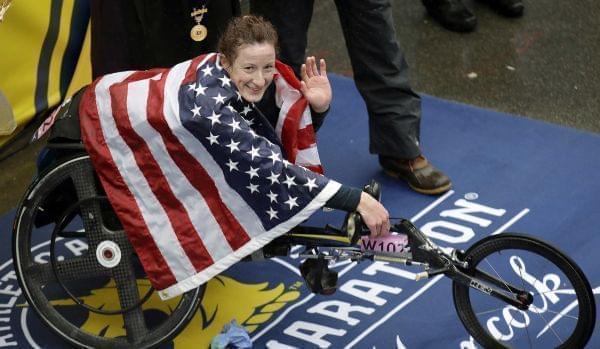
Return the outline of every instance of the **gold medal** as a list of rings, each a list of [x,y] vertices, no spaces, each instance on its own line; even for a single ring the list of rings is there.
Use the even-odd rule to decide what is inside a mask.
[[[200,24],[196,24],[198,25],[193,26],[190,33],[192,40],[199,42],[205,39],[207,35],[207,29],[204,25]]]
[[[194,41],[199,42],[205,39],[207,35],[207,30],[206,26],[202,25],[201,23],[204,16],[208,11],[204,5],[203,5],[201,9],[196,9],[194,8],[190,15],[196,23],[191,29],[190,36]]]

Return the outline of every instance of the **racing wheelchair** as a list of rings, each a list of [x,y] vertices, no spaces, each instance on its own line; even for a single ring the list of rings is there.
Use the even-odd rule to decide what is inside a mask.
[[[144,272],[130,243],[104,193],[90,161],[80,144],[54,142],[50,147],[66,149],[74,153],[54,163],[37,176],[26,192],[17,210],[13,230],[13,258],[16,274],[26,300],[48,327],[71,345],[90,348],[150,348],[165,343],[175,337],[189,322],[197,310],[204,293],[205,285],[186,293],[168,304],[168,315],[158,319],[149,316],[144,304],[157,293],[144,281]],[[465,251],[446,249],[438,246],[408,220],[401,219],[394,222],[395,231],[407,239],[404,246],[367,246],[363,243],[368,232],[357,213],[349,213],[339,229],[328,225],[324,227],[298,227],[273,241],[261,251],[264,257],[287,256],[292,246],[301,246],[301,273],[311,291],[320,294],[331,294],[336,290],[337,274],[328,268],[331,262],[346,260],[357,261],[381,261],[419,268],[416,279],[427,279],[441,274],[453,280],[453,299],[458,316],[466,329],[476,341],[486,348],[525,347],[540,347],[579,348],[585,346],[592,334],[595,323],[595,302],[589,282],[574,261],[554,247],[536,238],[522,234],[504,233],[484,238]],[[95,314],[109,322],[119,319],[124,325],[124,333],[111,334],[101,331],[86,331],[75,317],[77,309]],[[525,328],[522,336],[505,337],[490,329],[489,312],[512,313],[515,320],[514,328]],[[576,298],[567,308],[557,311],[551,309],[552,301],[562,292],[571,292]],[[115,292],[118,305],[90,301],[89,295]],[[526,326],[533,317],[542,318],[543,329],[527,329]],[[364,189],[378,199],[381,193],[377,183],[373,182]],[[66,307],[55,299],[66,294],[74,306]]]

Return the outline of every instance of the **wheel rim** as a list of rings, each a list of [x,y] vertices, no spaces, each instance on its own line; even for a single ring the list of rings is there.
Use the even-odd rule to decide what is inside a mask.
[[[538,348],[572,348],[582,346],[588,341],[594,321],[590,314],[594,314],[593,299],[589,285],[577,267],[572,265],[570,260],[554,249],[541,242],[528,239],[508,238],[498,238],[471,250],[467,257],[471,268],[477,268],[502,280],[506,285],[501,288],[508,289],[507,285],[513,285],[524,289],[533,295],[533,304],[525,312],[476,290],[455,283],[454,287],[456,307],[460,317],[467,328],[471,327],[475,329],[472,333],[476,340],[487,347]]]
[[[202,289],[193,290],[177,299],[162,304],[155,293],[151,293],[149,283],[125,234],[115,223],[109,206],[95,198],[101,195],[88,157],[79,157],[60,164],[32,185],[17,214],[13,242],[15,270],[25,297],[29,303],[52,330],[74,345],[86,347],[150,347],[173,337],[191,318],[199,301]],[[52,225],[37,229],[33,223],[39,215],[45,214],[39,210],[42,200],[57,188],[62,188],[71,185],[80,207],[72,209],[78,213],[65,215],[66,222],[56,229]],[[119,250],[120,258],[115,266],[102,265],[96,253],[96,248],[108,240],[113,252]],[[89,310],[70,300],[69,293],[85,305],[113,315],[102,314],[86,315]],[[156,319],[156,303],[166,314]],[[139,308],[145,295],[152,300]],[[86,326],[92,317],[97,325]],[[97,324],[103,322],[109,325],[103,327]],[[43,241],[53,241],[49,245]],[[51,237],[58,234],[57,240]],[[115,256],[105,255],[108,259]]]

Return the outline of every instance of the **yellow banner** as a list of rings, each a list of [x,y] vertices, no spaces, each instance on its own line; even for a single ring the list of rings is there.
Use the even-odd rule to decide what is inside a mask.
[[[53,0],[49,1],[31,0],[14,0],[4,16],[4,20],[0,24],[0,46],[2,54],[0,56],[0,147],[17,134],[19,130],[37,115],[54,106],[82,86],[89,83],[91,79],[89,35],[89,0]]]

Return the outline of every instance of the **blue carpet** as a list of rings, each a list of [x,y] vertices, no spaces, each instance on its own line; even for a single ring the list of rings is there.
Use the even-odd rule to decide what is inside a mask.
[[[361,186],[373,178],[382,183],[384,190],[382,200],[394,217],[409,217],[420,227],[432,234],[440,245],[465,248],[481,238],[500,231],[518,231],[537,236],[558,246],[575,260],[587,275],[597,295],[600,291],[600,272],[596,254],[600,244],[600,235],[597,230],[600,225],[600,184],[593,173],[600,173],[600,136],[523,118],[446,101],[427,96],[423,96],[422,148],[430,160],[453,179],[453,191],[439,198],[420,195],[381,173],[376,158],[368,152],[368,126],[365,107],[351,80],[333,75],[334,101],[331,112],[319,135],[321,157],[328,176],[346,184]],[[210,283],[207,297],[203,302],[203,315],[212,321],[202,324],[200,312],[170,347],[181,348],[202,347],[225,323],[234,318],[251,330],[256,348],[309,347],[320,344],[334,348],[477,348],[457,318],[452,299],[451,282],[437,278],[416,282],[407,279],[413,270],[368,263],[338,265],[340,279],[338,292],[332,296],[315,296],[309,293],[296,272],[297,258],[287,258],[261,262],[241,263],[227,271],[221,278]],[[0,218],[1,239],[0,294],[0,310],[9,321],[0,328],[0,338],[6,343],[17,343],[21,346],[63,347],[22,304],[10,262],[10,243],[12,212]],[[338,223],[343,213],[320,213],[311,219],[313,224]],[[476,206],[481,210],[468,217],[457,215],[455,209],[466,205]],[[572,301],[568,294],[561,294],[553,309],[562,310]],[[588,348],[600,348],[600,335],[595,331]],[[525,329],[499,326],[500,331],[514,330],[514,335],[524,335]],[[91,319],[82,319],[82,327],[92,328]],[[532,318],[530,327],[539,326],[539,318]]]

